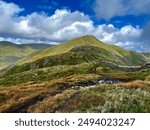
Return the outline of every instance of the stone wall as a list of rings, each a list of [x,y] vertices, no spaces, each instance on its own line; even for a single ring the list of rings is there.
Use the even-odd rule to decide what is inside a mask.
[[[112,62],[105,61],[101,61],[101,62],[98,63],[101,64],[102,64],[107,66],[113,69],[115,69],[129,72],[135,71],[139,71],[145,69],[150,69],[150,63],[145,64],[142,66],[126,66],[118,65]]]

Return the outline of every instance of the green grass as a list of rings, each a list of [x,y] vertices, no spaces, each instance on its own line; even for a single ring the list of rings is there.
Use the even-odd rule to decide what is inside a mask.
[[[12,74],[12,71],[11,73],[1,77],[0,80],[0,85],[13,85],[17,84],[24,83],[32,81],[40,82],[43,81],[57,79],[65,77],[76,74],[85,74],[92,73],[93,68],[94,66],[90,64],[80,64],[76,65],[72,65],[68,66],[69,65],[62,65],[45,68],[33,70],[22,72],[23,73]]]
[[[0,85],[7,86],[14,85],[22,83],[31,82],[39,82],[52,80],[62,78],[67,78],[68,76],[75,75],[90,74],[94,74],[99,75],[100,79],[106,78],[109,79],[116,79],[126,81],[140,80],[144,80],[148,77],[150,73],[150,69],[146,69],[141,71],[131,72],[126,72],[110,68],[100,64],[96,64],[82,63],[83,64],[71,65],[60,65],[48,67],[26,71],[16,73],[16,70],[19,71],[21,71],[17,68],[14,73],[14,71],[12,69],[10,72],[0,76]]]

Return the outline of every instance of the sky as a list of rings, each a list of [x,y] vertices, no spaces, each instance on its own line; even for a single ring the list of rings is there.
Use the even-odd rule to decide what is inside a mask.
[[[0,41],[8,41],[13,42],[18,44],[27,43],[42,43],[59,44],[78,37],[86,35],[94,35],[100,40],[106,43],[120,46],[126,49],[133,50],[140,52],[150,52],[150,0],[0,0]]]

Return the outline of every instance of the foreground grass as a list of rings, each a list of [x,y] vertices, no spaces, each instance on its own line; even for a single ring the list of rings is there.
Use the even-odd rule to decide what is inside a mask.
[[[98,78],[98,75],[92,74],[85,74],[81,75],[75,75],[69,76],[66,78],[62,78],[54,80],[46,81],[44,81],[40,83],[31,82],[8,86],[1,86],[0,89],[0,112],[27,112],[27,108],[31,105],[33,105],[40,101],[46,99],[44,98],[50,97],[62,93],[66,90],[67,90],[71,89],[71,86],[73,86],[80,83],[80,82],[84,82],[90,80],[92,80]]]
[[[64,106],[61,110],[60,108],[60,112],[104,112],[106,113],[111,112],[115,113],[113,112],[129,112],[133,113],[138,112],[150,112],[150,82],[138,81],[133,81],[135,82],[124,83],[116,85],[101,85],[91,89],[87,90],[82,90],[78,96],[66,103],[65,108]]]
[[[0,112],[101,112],[132,112],[130,113],[139,112],[150,112],[150,81],[142,81],[140,80],[124,83],[108,85],[98,85],[94,88],[86,89],[82,89],[78,90],[72,89],[72,85],[73,86],[80,84],[87,80],[79,80],[84,77],[81,76],[71,76],[66,79],[62,79],[49,82],[47,81],[40,84],[34,84],[30,83],[26,84],[21,84],[17,86],[9,87],[2,87],[0,90]],[[92,80],[91,79],[94,75],[82,75],[88,79]],[[76,82],[70,82],[74,80]]]
[[[150,70],[146,69],[141,71],[133,72],[125,72],[111,69],[102,65],[92,64],[82,63],[84,64],[72,65],[56,66],[28,71],[12,75],[6,75],[0,77],[0,112],[150,112]],[[103,79],[116,79],[124,82],[119,84],[105,85],[98,85],[94,88],[76,90],[72,88],[79,85],[86,86],[92,84],[96,81]]]

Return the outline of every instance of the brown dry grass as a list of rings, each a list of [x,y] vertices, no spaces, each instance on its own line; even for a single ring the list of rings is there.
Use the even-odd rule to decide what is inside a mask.
[[[28,105],[25,109],[26,112],[89,112],[94,111],[98,112],[101,111],[100,106],[102,107],[105,102],[110,99],[110,97],[114,98],[115,97],[117,102],[118,98],[116,93],[121,92],[124,94],[122,95],[132,96],[127,94],[129,91],[134,93],[139,87],[140,89],[138,93],[137,91],[137,95],[150,92],[149,91],[150,85],[150,81],[146,81],[136,80],[131,82],[123,83],[108,85],[98,85],[97,87],[89,89],[82,90],[76,91],[78,90],[72,90],[71,88],[81,82],[91,80],[95,80],[101,78],[99,75],[93,74],[83,74],[81,75],[77,74],[79,75],[74,75],[66,77],[67,78],[62,78],[55,80],[46,81],[39,83],[30,82],[23,84],[16,85],[8,87],[0,87],[0,112],[10,112],[14,110],[18,109],[26,104],[28,104]],[[76,94],[77,91],[79,93],[71,99],[72,95]],[[147,97],[145,97],[145,101],[149,101]],[[37,101],[35,102],[32,105],[32,101]],[[62,88],[65,87],[65,90]],[[31,104],[27,103],[31,102]],[[143,111],[144,107],[143,109],[140,111]]]
[[[35,113],[39,112],[37,113],[41,112],[39,113],[43,112],[41,113],[46,112],[57,112],[61,106],[64,106],[62,105],[66,103],[65,102],[71,98],[71,95],[73,95],[77,92],[74,90],[67,90],[63,92],[63,93],[55,95],[56,96],[51,96],[47,98],[46,98],[42,101],[34,105],[29,107],[28,112],[37,112]]]
[[[77,96],[72,100],[68,101],[66,104],[66,106],[61,109],[61,112],[83,112],[87,111],[87,113],[89,109],[89,112],[91,108],[96,106],[103,105],[105,102],[104,98],[100,95],[95,94],[85,90],[84,90],[80,92],[78,96]]]
[[[122,83],[116,84],[116,86],[128,88],[150,88],[150,82],[148,81],[135,80],[135,81],[124,83]]]
[[[75,85],[83,81],[95,79],[100,77],[99,76],[94,74],[83,74],[81,75],[76,75],[70,76],[66,78],[61,78],[56,80],[46,81],[39,83],[31,82],[23,83],[18,85],[14,85],[7,87],[0,87],[0,112],[5,112],[12,111],[31,101],[36,99],[38,97],[42,97],[43,95],[43,99],[47,97],[49,97],[50,99],[48,100],[52,100],[51,99],[50,94],[54,95],[55,93],[64,92],[63,87],[67,87],[64,89],[70,89],[72,85]],[[68,92],[66,92],[62,94],[62,97],[61,96],[60,94],[58,98],[57,97],[57,96],[55,97],[56,99],[52,99],[53,101],[57,102],[57,99],[60,99],[62,98],[63,101],[64,98],[66,93],[70,93]],[[37,110],[36,112],[41,111],[41,112],[45,110]],[[43,108],[41,108],[41,109],[45,109]],[[45,103],[47,104],[46,101]],[[31,112],[30,109],[29,111]],[[71,94],[71,91],[70,92]],[[40,109],[40,106],[39,108]]]
[[[54,87],[54,84],[48,84],[50,85],[43,83],[41,84],[32,84],[32,85],[30,84],[26,85],[28,84],[23,84],[15,86],[7,87],[0,88],[0,112],[5,112],[10,111],[10,112],[22,105],[28,103],[26,102],[33,101],[31,100],[36,98],[36,97],[44,95],[45,96],[52,93],[57,90],[57,87]]]

